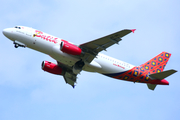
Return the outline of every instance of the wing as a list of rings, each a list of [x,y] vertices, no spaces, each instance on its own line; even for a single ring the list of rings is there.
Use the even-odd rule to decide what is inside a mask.
[[[107,51],[106,50],[107,48],[115,44],[119,44],[117,43],[122,40],[121,38],[126,35],[132,32],[134,33],[135,29],[132,30],[126,29],[119,31],[115,33],[109,35],[95,40],[82,44],[79,46],[85,53],[84,57],[82,59],[85,61],[89,62],[89,63],[95,58],[97,54],[103,50]]]
[[[63,76],[65,80],[66,83],[70,85],[74,88],[75,86],[76,80],[77,76],[76,78],[77,75],[73,74],[70,72],[65,72],[65,74]]]
[[[62,74],[66,83],[70,85],[74,88],[75,86],[76,81],[77,77],[77,74],[74,74],[71,67],[68,66],[57,61],[59,67],[60,66],[63,70],[63,74]]]

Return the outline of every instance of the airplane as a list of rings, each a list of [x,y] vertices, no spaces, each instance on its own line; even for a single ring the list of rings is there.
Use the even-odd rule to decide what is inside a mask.
[[[147,84],[147,85],[150,90],[154,90],[157,85],[169,85],[169,82],[165,78],[178,71],[172,69],[170,70],[163,71],[168,61],[171,56],[171,54],[167,52],[163,52],[153,58],[145,63],[139,66],[135,66],[128,63],[108,56],[100,53],[102,50],[106,51],[107,48],[115,44],[119,44],[122,39],[122,37],[130,33],[134,33],[136,29],[125,29],[98,39],[78,45],[76,45],[63,39],[50,35],[39,30],[24,26],[16,26],[13,28],[7,28],[3,30],[3,34],[14,43],[14,48],[23,47],[27,47],[46,54],[50,56],[57,61],[57,64],[47,61],[43,61],[41,65],[43,70],[50,73],[63,76],[66,83],[70,85],[74,88],[76,84],[77,75],[83,70],[90,72],[96,72],[115,79],[123,80],[136,83],[136,82],[143,83]]]

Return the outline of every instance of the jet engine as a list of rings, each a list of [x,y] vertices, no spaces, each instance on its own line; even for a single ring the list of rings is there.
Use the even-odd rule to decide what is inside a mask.
[[[63,72],[62,68],[55,64],[47,61],[43,61],[42,64],[42,69],[47,72],[58,75],[62,75],[62,70]]]
[[[68,53],[66,54],[77,55],[81,55],[82,51],[80,48],[66,41],[62,41],[60,46],[60,50],[63,52]]]

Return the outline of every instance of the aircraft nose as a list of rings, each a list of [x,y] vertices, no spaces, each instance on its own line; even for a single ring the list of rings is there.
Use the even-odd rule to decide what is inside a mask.
[[[14,36],[13,32],[14,34],[14,29],[12,28],[6,28],[5,30],[4,28],[2,32],[4,35],[5,36],[11,40],[14,40]]]
[[[10,32],[9,28],[5,28],[7,29],[3,29],[3,34],[7,37],[10,33]]]

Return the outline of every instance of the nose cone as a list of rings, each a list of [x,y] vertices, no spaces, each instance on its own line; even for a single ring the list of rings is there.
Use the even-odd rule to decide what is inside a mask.
[[[5,36],[11,40],[15,39],[14,38],[14,33],[13,35],[14,29],[12,28],[7,28],[2,31],[2,32]]]
[[[9,36],[11,32],[9,28],[7,28],[3,30],[3,34],[7,37]]]

